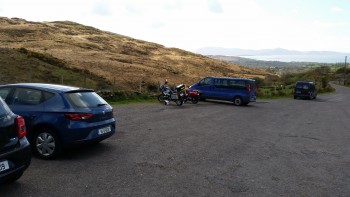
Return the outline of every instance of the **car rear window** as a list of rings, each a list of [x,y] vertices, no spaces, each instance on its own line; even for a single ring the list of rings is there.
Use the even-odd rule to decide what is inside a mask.
[[[296,88],[301,89],[309,89],[309,84],[305,83],[297,83],[296,86]]]
[[[97,93],[93,92],[74,92],[70,93],[65,93],[66,98],[68,99],[70,103],[74,105],[75,107],[82,108],[96,107],[101,105],[105,105],[107,104],[105,100],[98,95]]]

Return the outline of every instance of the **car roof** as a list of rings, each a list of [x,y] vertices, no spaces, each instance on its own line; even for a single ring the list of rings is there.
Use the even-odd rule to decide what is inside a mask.
[[[297,81],[296,83],[309,84],[313,84],[313,82],[311,81]]]
[[[208,77],[216,79],[224,79],[239,80],[244,80],[255,81],[255,80],[247,78],[236,78],[224,77],[220,77],[208,76]]]
[[[52,91],[57,92],[70,92],[80,90],[89,90],[87,89],[71,86],[54,84],[38,83],[16,83],[18,84],[14,84],[0,85],[0,87],[11,87],[9,86],[16,87],[21,87],[34,88],[42,90]]]

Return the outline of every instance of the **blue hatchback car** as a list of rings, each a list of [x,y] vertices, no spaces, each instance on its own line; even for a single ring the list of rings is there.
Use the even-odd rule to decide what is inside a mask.
[[[200,99],[211,99],[220,100],[231,101],[238,106],[242,105],[246,105],[251,102],[256,102],[255,85],[255,80],[242,78],[227,78],[211,77],[207,77],[202,79],[198,82],[190,86],[190,90],[196,90],[200,91]]]
[[[54,158],[61,153],[63,149],[75,145],[90,143],[99,142],[111,136],[115,133],[115,125],[116,121],[113,114],[113,109],[107,102],[91,89],[84,89],[76,87],[49,84],[33,83],[21,83],[19,84],[0,85],[0,95],[6,102],[13,112],[21,116],[25,119],[27,130],[27,137],[31,143],[33,152],[43,158],[48,159]]]

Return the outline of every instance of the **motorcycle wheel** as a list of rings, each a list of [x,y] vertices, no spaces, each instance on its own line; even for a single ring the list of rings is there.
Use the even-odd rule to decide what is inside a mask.
[[[199,100],[198,98],[193,98],[192,100],[192,104],[197,104]]]
[[[183,104],[183,100],[181,99],[176,100],[175,102],[177,106],[181,106]]]
[[[164,95],[162,94],[161,93],[158,97],[158,101],[163,103],[165,99],[164,100]]]

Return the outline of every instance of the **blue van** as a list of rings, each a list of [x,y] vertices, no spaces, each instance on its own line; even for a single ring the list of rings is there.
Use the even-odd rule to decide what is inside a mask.
[[[209,77],[205,77],[198,82],[189,87],[191,91],[194,90],[200,90],[200,98],[204,100],[205,99],[211,99],[220,100],[231,101],[238,106],[242,105],[246,105],[251,102],[256,102],[255,85],[255,80],[243,78],[229,78]]]

